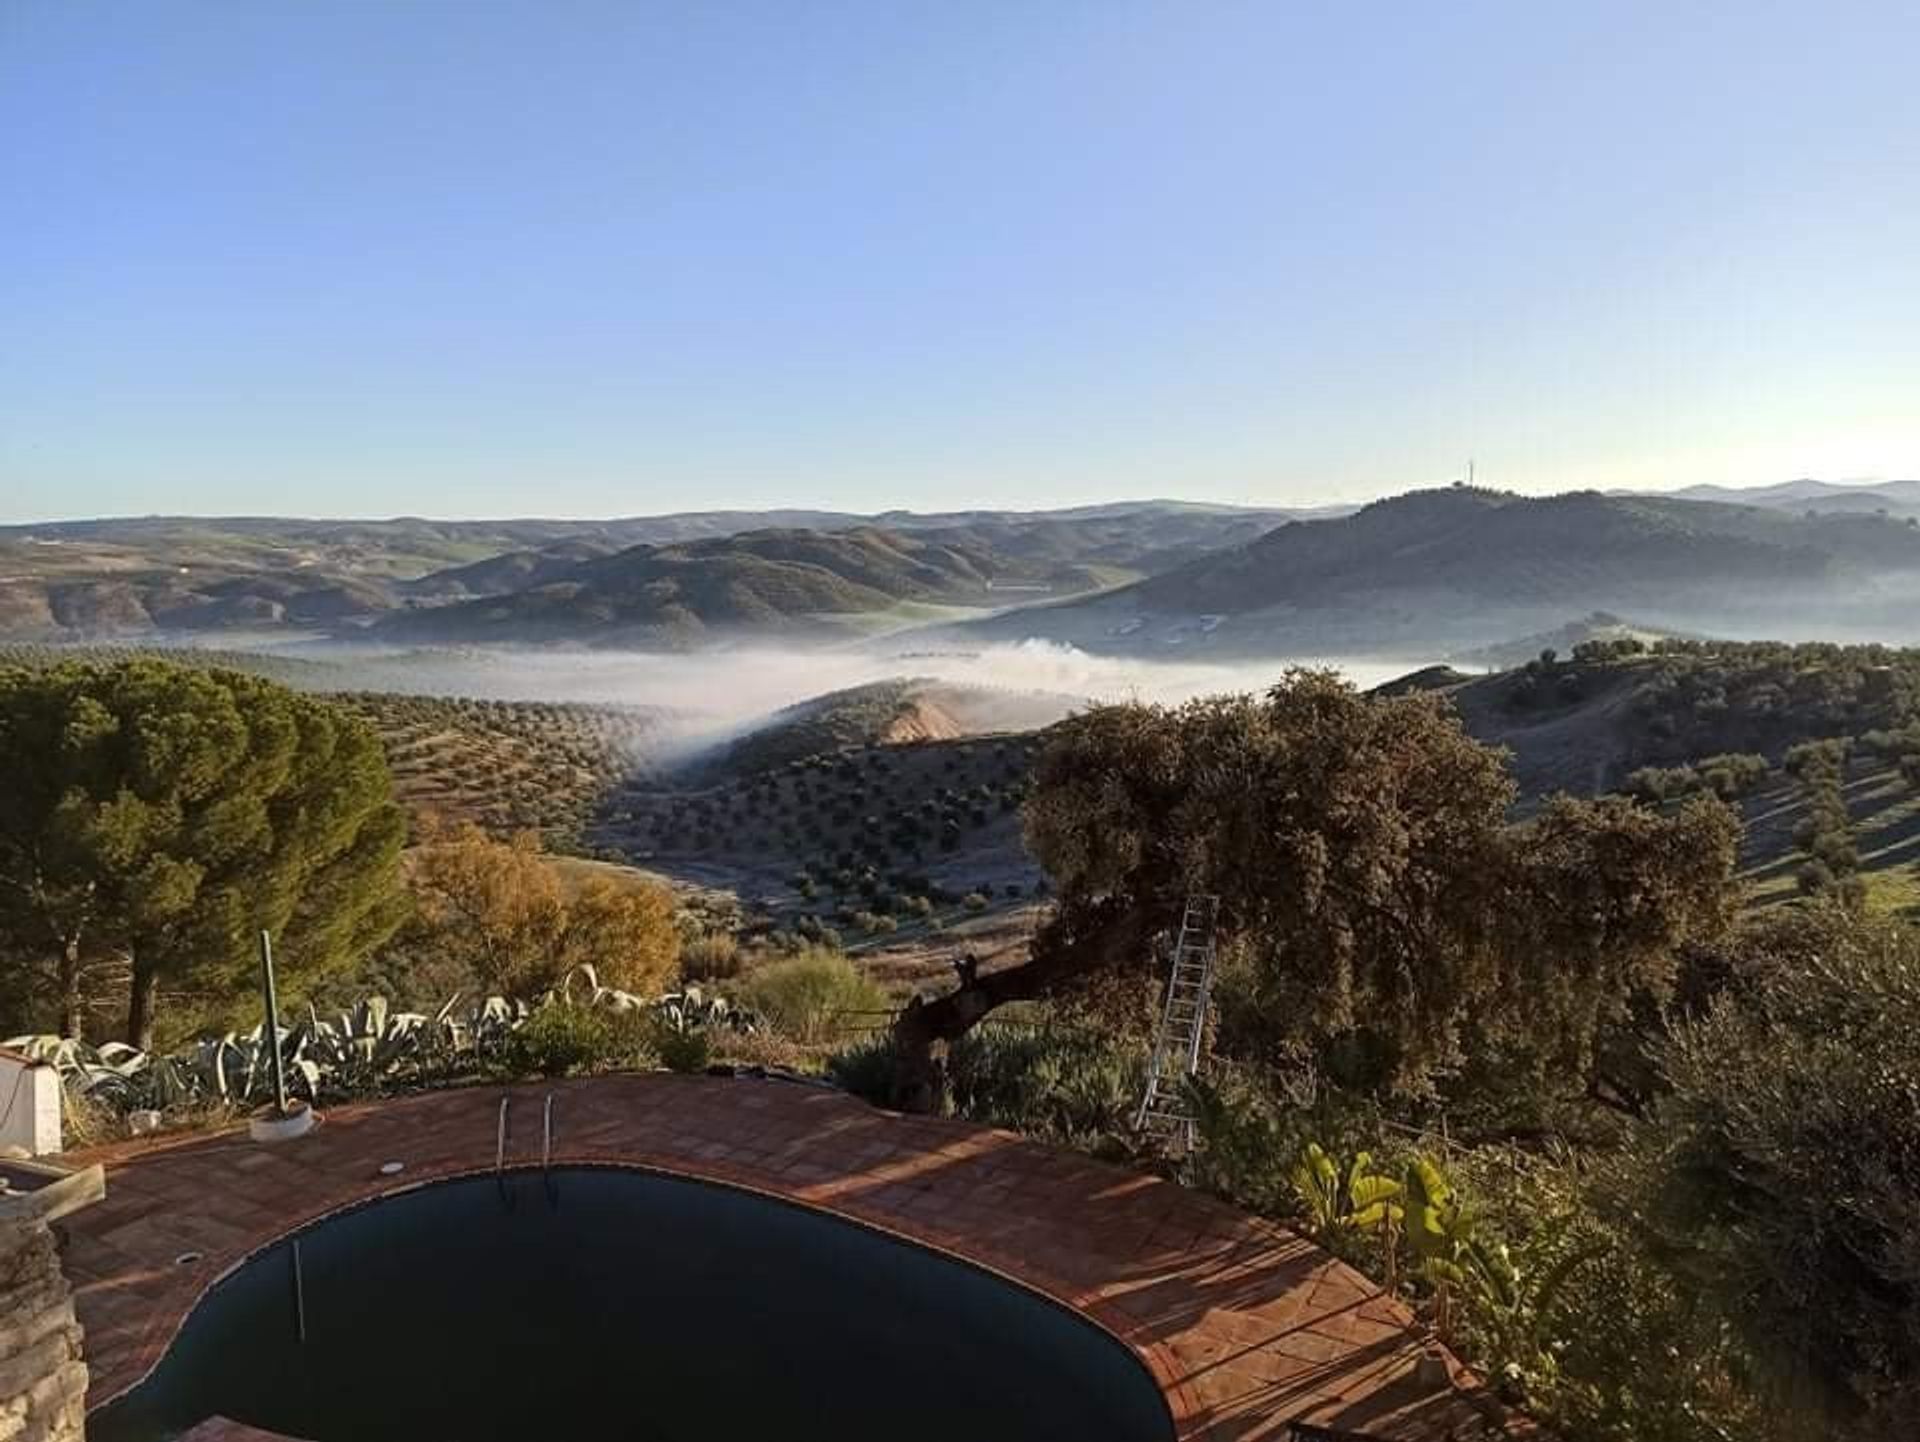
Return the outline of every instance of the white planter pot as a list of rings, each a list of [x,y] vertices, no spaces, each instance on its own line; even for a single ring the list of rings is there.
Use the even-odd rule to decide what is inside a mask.
[[[270,1108],[255,1114],[249,1119],[249,1135],[255,1142],[270,1143],[295,1139],[311,1132],[318,1116],[305,1102],[294,1102],[284,1114]]]

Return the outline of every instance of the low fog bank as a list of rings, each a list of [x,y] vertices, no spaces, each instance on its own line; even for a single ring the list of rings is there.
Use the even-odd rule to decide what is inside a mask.
[[[309,645],[278,653],[318,663],[326,689],[360,689],[455,695],[498,700],[634,705],[682,713],[692,730],[722,732],[821,694],[897,677],[922,677],[958,687],[1059,698],[1063,708],[1092,701],[1176,702],[1201,695],[1265,689],[1291,665],[1332,666],[1364,688],[1435,660],[1427,656],[1400,661],[1327,657],[1251,661],[1151,660],[1092,655],[1065,644],[1031,640],[970,650],[800,649],[759,646],[687,654],[503,649],[395,650],[340,645]]]

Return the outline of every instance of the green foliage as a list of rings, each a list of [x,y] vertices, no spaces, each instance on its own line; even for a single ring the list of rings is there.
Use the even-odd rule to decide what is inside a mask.
[[[803,1045],[821,1045],[832,1041],[856,1022],[875,1019],[857,1014],[886,1012],[891,1004],[886,990],[843,954],[811,946],[792,957],[762,967],[747,975],[738,989],[741,999],[776,1032]]]
[[[1446,1161],[1372,1112],[1283,1103],[1255,1086],[1202,1082],[1191,1088],[1202,1146],[1187,1164],[1191,1178],[1237,1203],[1292,1222],[1330,1250],[1393,1287],[1406,1289],[1449,1342],[1489,1375],[1509,1400],[1524,1403],[1570,1442],[1721,1442],[1785,1438],[1740,1387],[1742,1358],[1714,1313],[1639,1245],[1637,1234],[1589,1204],[1584,1176],[1564,1161],[1520,1157],[1504,1148],[1453,1149]],[[1318,1125],[1352,1139],[1332,1147],[1309,1134]]]
[[[894,1089],[897,1055],[892,1038],[885,1031],[876,1031],[858,1037],[835,1051],[827,1058],[824,1069],[826,1077],[841,1088],[878,1106],[890,1105]]]
[[[1222,1019],[1243,1051],[1264,1059],[1309,1047],[1348,1085],[1417,1093],[1462,1060],[1466,1042],[1480,1037],[1522,1041],[1565,1072],[1583,1069],[1601,1024],[1624,1011],[1632,994],[1669,986],[1679,943],[1723,926],[1731,903],[1736,821],[1720,804],[1701,800],[1668,818],[1622,802],[1558,799],[1522,826],[1506,821],[1514,793],[1498,753],[1469,739],[1444,701],[1424,693],[1371,699],[1328,673],[1294,672],[1263,699],[1217,697],[1172,710],[1138,705],[1092,708],[1054,729],[1027,808],[1027,841],[1060,892],[1060,907],[1035,942],[1035,963],[1091,984],[1145,963],[1153,936],[1173,925],[1188,894],[1219,896],[1222,936],[1245,972],[1238,1015]]]
[[[1668,761],[1732,750],[1778,757],[1798,743],[1844,737],[1920,721],[1920,650],[1821,643],[1687,641],[1669,638],[1659,642],[1645,659],[1630,662],[1634,687],[1628,706],[1632,745],[1640,760]]]
[[[1374,1169],[1372,1154],[1363,1150],[1342,1166],[1316,1142],[1307,1142],[1288,1175],[1314,1235],[1332,1245],[1340,1231],[1380,1231],[1390,1256],[1395,1234],[1405,1221],[1408,1203],[1407,1186]]]
[[[994,1022],[974,1030],[955,1043],[950,1061],[952,1078],[948,1104],[954,1115],[1080,1146],[1103,1147],[1128,1130],[1145,1077],[1145,1050],[1081,1028],[1040,1023]],[[893,1094],[898,1056],[892,1037],[877,1032],[848,1044],[828,1058],[826,1073],[838,1085],[877,1104],[888,1105]]]
[[[525,1022],[512,1033],[502,1052],[502,1068],[511,1074],[559,1077],[650,1065],[656,1058],[656,1033],[650,1017],[642,1012],[619,1012],[606,1007],[574,1006],[555,1000],[534,1009]]]
[[[1858,909],[1865,901],[1865,888],[1858,876],[1860,861],[1844,791],[1847,763],[1853,744],[1844,738],[1795,745],[1786,755],[1786,770],[1798,779],[1805,798],[1805,817],[1796,829],[1795,838],[1808,857],[1797,876],[1801,890]]]
[[[660,1063],[670,1071],[681,1074],[697,1074],[705,1072],[712,1060],[712,1040],[710,1032],[703,1028],[676,1029],[671,1027],[656,1027],[651,1040]]]
[[[954,1043],[949,1060],[952,1105],[957,1115],[1053,1139],[1088,1144],[1126,1131],[1145,1080],[1146,1052],[1100,1033],[1074,1028],[1008,1022],[978,1027]]]
[[[1703,793],[1714,795],[1725,801],[1737,800],[1753,791],[1770,775],[1772,769],[1764,757],[1749,753],[1728,753],[1707,757],[1692,764],[1673,767],[1644,767],[1633,772],[1626,778],[1625,791],[1640,800],[1656,803],[1685,799]]]
[[[1784,1398],[1815,1397],[1829,1407],[1832,1423],[1864,1437],[1914,1435],[1920,1426],[1920,1088],[1920,932],[1907,924],[1822,907],[1772,923],[1748,943],[1734,992],[1702,1020],[1678,1032],[1665,1055],[1672,1093],[1638,1141],[1622,1205],[1650,1222],[1669,1261],[1737,1330]]]
[[[717,1037],[734,1042],[754,1034],[756,1018],[721,996],[690,988],[648,1000],[600,984],[592,966],[580,966],[535,1005],[494,996],[464,1007],[456,995],[432,1014],[392,1010],[383,996],[369,996],[332,1019],[314,1012],[281,1026],[281,1057],[290,1093],[316,1101],[377,1095],[401,1088],[455,1083],[491,1073],[557,1075],[650,1065],[654,1058],[675,1070],[704,1070]],[[94,1047],[75,1039],[43,1034],[13,1038],[4,1044],[57,1065],[71,1101],[108,1116],[146,1108],[177,1113],[200,1107],[236,1107],[266,1100],[270,1067],[263,1026],[206,1039],[173,1054],[149,1054],[117,1042]]]
[[[40,978],[36,991],[69,1032],[78,1030],[91,1002],[124,1003],[128,1041],[150,1047],[161,985],[193,993],[210,1019],[228,1016],[253,992],[258,934],[273,932],[280,975],[291,988],[351,966],[391,935],[406,913],[397,863],[405,832],[373,730],[338,706],[253,676],[146,660],[0,671],[0,952],[24,959]],[[121,996],[88,995],[95,962],[130,957],[130,984]]]

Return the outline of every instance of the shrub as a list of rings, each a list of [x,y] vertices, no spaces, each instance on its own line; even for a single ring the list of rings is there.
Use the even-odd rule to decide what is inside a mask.
[[[502,1053],[502,1065],[510,1074],[557,1077],[648,1065],[655,1059],[655,1039],[649,1017],[641,1012],[618,1012],[607,1008],[577,1006],[556,1002],[538,1008],[507,1040]]]
[[[949,1054],[950,1097],[955,1112],[970,1119],[1064,1141],[1086,1142],[1125,1132],[1144,1085],[1146,1058],[1144,1050],[1099,1032],[1017,1023],[990,1023],[976,1028],[954,1043]]]
[[[1920,981],[1920,932],[1905,923],[1822,905],[1788,918],[1749,946],[1736,996],[1673,1040],[1664,1061],[1674,1089],[1636,1149],[1642,1170],[1626,1205],[1650,1220],[1688,1289],[1711,1301],[1756,1355],[1772,1363],[1771,1377],[1782,1395],[1825,1399],[1830,1436],[1920,1436],[1920,1253],[1912,1221],[1920,1211]]]
[[[967,910],[978,913],[985,910],[989,904],[987,896],[978,891],[967,893],[963,900],[963,904]]]
[[[664,1027],[657,1029],[653,1038],[653,1045],[660,1061],[668,1070],[681,1074],[698,1074],[704,1072],[711,1063],[711,1041],[705,1029],[676,1029]]]
[[[837,1051],[826,1061],[825,1072],[829,1079],[849,1092],[877,1105],[890,1105],[894,1090],[893,1083],[897,1061],[896,1053],[890,1034],[883,1031],[864,1036]]]
[[[770,964],[750,974],[739,989],[741,1000],[779,1033],[809,1046],[827,1042],[843,1027],[849,1013],[885,1011],[891,1005],[887,991],[840,952],[810,946],[790,958]]]
[[[708,931],[683,944],[681,952],[681,974],[686,981],[695,983],[736,977],[742,969],[743,960],[737,938],[728,931]]]

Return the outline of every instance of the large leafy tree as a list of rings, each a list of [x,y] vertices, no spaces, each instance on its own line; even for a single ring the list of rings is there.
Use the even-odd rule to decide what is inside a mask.
[[[1005,1001],[1139,985],[1189,894],[1218,896],[1221,940],[1245,970],[1263,1045],[1340,1048],[1380,1086],[1417,1090],[1461,1056],[1462,1036],[1519,1037],[1577,1064],[1591,1048],[1596,1026],[1624,1009],[1633,992],[1668,984],[1678,943],[1725,923],[1737,825],[1724,807],[1708,801],[1669,819],[1625,804],[1557,800],[1532,821],[1508,823],[1514,792],[1501,754],[1470,739],[1445,701],[1423,694],[1368,698],[1330,673],[1298,671],[1263,697],[1214,698],[1171,709],[1137,704],[1095,708],[1058,726],[1039,760],[1026,813],[1027,843],[1050,875],[1059,902],[1023,965],[963,978],[957,991],[907,1009],[896,1025],[903,1105],[929,1105],[939,1089],[938,1050]]]
[[[552,988],[579,965],[593,965],[601,984],[649,995],[671,980],[679,963],[679,939],[671,894],[659,883],[631,880],[619,883],[598,874],[570,880],[541,850],[535,833],[497,840],[472,825],[429,836],[411,860],[411,877],[419,909],[402,947],[420,966],[472,980],[485,990],[524,998]]]
[[[405,834],[377,737],[365,722],[327,702],[245,674],[144,660],[0,671],[0,930],[13,957],[48,959],[60,1022],[78,1031],[89,965],[111,957],[124,966],[127,1041],[150,1047],[163,986],[192,998],[204,1015],[219,1015],[251,991],[257,933],[274,933],[280,970],[295,986],[350,964],[389,937],[407,912],[397,865]]]

